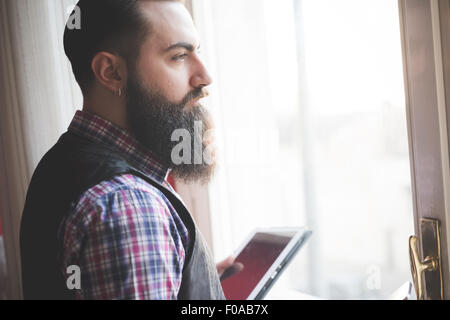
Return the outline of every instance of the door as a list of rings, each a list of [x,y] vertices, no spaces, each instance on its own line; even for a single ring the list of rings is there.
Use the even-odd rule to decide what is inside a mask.
[[[449,273],[449,217],[450,186],[448,132],[450,115],[448,111],[450,94],[450,0],[399,0],[403,47],[406,96],[414,211],[415,238],[410,239],[411,264],[418,298],[429,299],[450,298]],[[440,241],[440,249],[436,243]]]

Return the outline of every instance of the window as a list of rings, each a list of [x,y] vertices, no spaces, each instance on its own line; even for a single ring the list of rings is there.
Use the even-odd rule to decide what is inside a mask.
[[[407,238],[413,233],[413,217],[399,21],[397,2],[389,0],[282,0],[215,1],[207,0],[193,0],[194,19],[201,34],[206,62],[215,80],[208,103],[216,122],[219,153],[219,171],[210,188],[210,196],[214,250],[218,258],[228,256],[255,227],[307,225],[315,232],[310,241],[281,278],[271,293],[271,298],[302,298],[299,292],[330,299],[366,299],[385,298],[410,278]]]

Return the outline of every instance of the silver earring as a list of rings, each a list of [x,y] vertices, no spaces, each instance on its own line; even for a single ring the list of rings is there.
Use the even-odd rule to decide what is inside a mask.
[[[120,98],[122,95],[122,90],[123,89],[119,88],[118,95]]]

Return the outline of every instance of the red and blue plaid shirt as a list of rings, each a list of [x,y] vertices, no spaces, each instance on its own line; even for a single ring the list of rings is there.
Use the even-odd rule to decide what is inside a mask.
[[[59,234],[64,244],[62,273],[67,277],[71,275],[66,273],[68,266],[75,265],[80,268],[81,278],[81,289],[76,292],[78,299],[176,299],[179,291],[188,240],[188,232],[175,210],[161,192],[137,176],[126,174],[100,183],[84,192],[78,201],[74,209],[61,224]],[[171,188],[165,180],[169,170],[155,160],[151,153],[125,130],[95,115],[78,110],[68,130],[93,141],[105,144],[116,149],[130,164],[164,185]]]

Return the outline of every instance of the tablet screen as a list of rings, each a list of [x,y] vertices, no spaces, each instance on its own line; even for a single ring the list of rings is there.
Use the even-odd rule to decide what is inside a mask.
[[[243,264],[244,268],[237,274],[221,282],[223,290],[227,299],[236,300],[245,300],[255,288],[263,277],[289,243],[291,239],[295,236],[295,232],[263,233],[258,231],[252,238],[236,258],[235,262]]]

